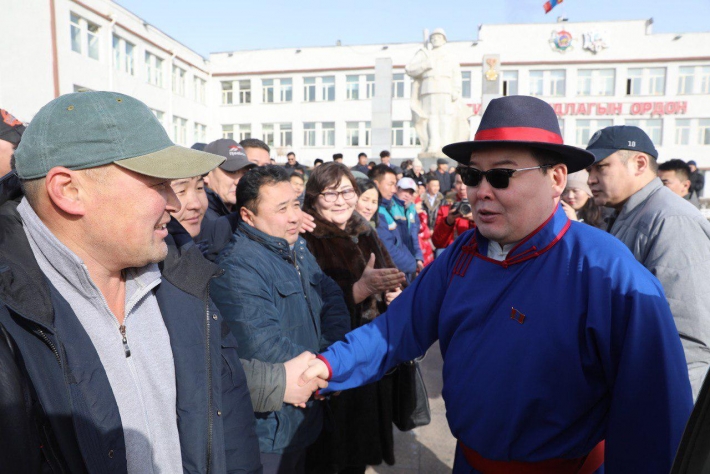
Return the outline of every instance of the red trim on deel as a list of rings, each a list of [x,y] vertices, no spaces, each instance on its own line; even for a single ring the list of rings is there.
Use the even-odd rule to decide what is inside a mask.
[[[331,365],[327,359],[322,356],[323,355],[317,354],[316,358],[322,361],[326,366],[328,370],[328,377],[327,381],[331,379],[333,374]]]

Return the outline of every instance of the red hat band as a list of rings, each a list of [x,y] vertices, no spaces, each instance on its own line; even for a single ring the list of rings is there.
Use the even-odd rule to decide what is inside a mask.
[[[563,138],[558,134],[541,128],[525,127],[502,127],[483,130],[479,130],[474,137],[474,141],[506,141],[529,142],[537,142],[555,144],[563,144]]]

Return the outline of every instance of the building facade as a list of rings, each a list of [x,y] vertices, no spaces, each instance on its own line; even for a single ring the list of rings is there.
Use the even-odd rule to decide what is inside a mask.
[[[329,159],[334,152],[344,153],[346,163],[354,164],[359,151],[375,157],[382,148],[389,148],[394,159],[413,158],[421,151],[410,111],[411,83],[404,67],[426,43],[334,46],[212,53],[207,60],[110,0],[34,0],[12,3],[0,22],[13,46],[0,48],[0,105],[27,122],[42,105],[58,95],[83,89],[114,90],[134,96],[150,105],[176,143],[184,145],[227,137],[238,140],[252,136],[266,141],[279,162],[291,150],[302,164],[311,164],[315,158]],[[504,25],[481,25],[475,40],[449,42],[444,46],[460,62],[462,74],[461,94],[470,111],[469,126],[473,136],[483,111],[482,97],[519,94],[534,95],[551,103],[557,112],[566,143],[583,147],[595,130],[610,125],[637,125],[646,130],[659,148],[661,162],[671,158],[694,159],[701,168],[710,168],[710,33],[652,34],[652,20]],[[373,144],[372,111],[388,110],[392,120],[389,144]],[[380,74],[376,81],[375,64],[384,57],[391,62],[391,74]]]

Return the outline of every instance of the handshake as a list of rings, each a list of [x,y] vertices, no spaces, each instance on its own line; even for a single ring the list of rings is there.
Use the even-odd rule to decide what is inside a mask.
[[[305,408],[307,402],[316,391],[328,387],[329,370],[324,362],[316,358],[316,355],[306,351],[294,358],[284,363],[286,378],[286,386],[284,396],[284,403],[292,404],[297,407]],[[316,394],[316,398],[322,399],[322,396]]]

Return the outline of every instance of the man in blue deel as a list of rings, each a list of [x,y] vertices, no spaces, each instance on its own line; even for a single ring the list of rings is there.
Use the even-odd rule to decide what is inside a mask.
[[[555,113],[547,103],[533,97],[513,96],[491,100],[473,141],[447,145],[442,151],[460,163],[477,228],[463,234],[391,304],[387,313],[353,332],[321,354],[302,377],[302,382],[316,376],[330,379],[329,391],[338,391],[377,380],[398,363],[421,356],[438,338],[444,360],[442,394],[446,403],[449,427],[458,441],[454,473],[571,473],[668,473],[692,405],[690,386],[681,343],[662,289],[655,277],[636,261],[623,243],[594,227],[570,221],[558,204],[568,174],[589,167],[595,159],[587,151],[564,145]]]

